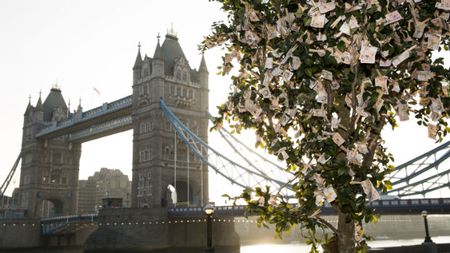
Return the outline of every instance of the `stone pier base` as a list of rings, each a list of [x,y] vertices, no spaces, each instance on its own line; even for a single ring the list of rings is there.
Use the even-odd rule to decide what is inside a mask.
[[[160,208],[147,208],[142,209],[103,209],[100,213],[97,220],[98,224],[98,229],[86,240],[85,252],[134,252],[177,253],[181,252],[186,253],[197,253],[202,252],[206,245],[206,223],[204,217],[185,217],[181,218],[169,217],[166,209]],[[215,249],[215,253],[240,253],[240,242],[239,237],[235,231],[233,222],[225,222],[217,218],[213,224],[213,244]]]

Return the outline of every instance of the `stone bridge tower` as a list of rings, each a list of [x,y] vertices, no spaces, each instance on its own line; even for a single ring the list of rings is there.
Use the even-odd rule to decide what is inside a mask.
[[[67,142],[65,136],[48,140],[37,139],[35,136],[41,129],[66,119],[69,117],[69,110],[64,100],[59,88],[55,86],[51,90],[43,104],[40,96],[35,107],[28,103],[24,117],[23,136],[21,153],[22,159],[19,194],[20,198],[20,206],[28,211],[26,215],[30,217],[45,217],[50,216],[75,214],[77,209],[79,161],[81,152],[81,144]]]
[[[178,205],[187,206],[200,206],[208,200],[208,167],[193,155],[176,135],[173,129],[165,118],[159,104],[160,99],[164,99],[166,103],[185,124],[203,140],[207,140],[208,134],[208,71],[203,56],[198,70],[191,68],[183,52],[174,30],[168,32],[162,45],[160,45],[159,38],[153,57],[141,56],[140,48],[133,69],[133,107],[132,112],[133,132],[133,168],[132,191],[132,207],[161,207],[173,205],[168,189],[169,184],[176,187],[178,198]]]

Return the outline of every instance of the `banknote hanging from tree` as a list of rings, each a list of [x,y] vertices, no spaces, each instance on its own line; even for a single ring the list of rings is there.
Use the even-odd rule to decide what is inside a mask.
[[[307,229],[311,252],[316,252],[319,244],[326,244],[326,250],[333,252],[357,252],[368,248],[362,224],[376,219],[374,212],[366,203],[380,198],[379,192],[390,190],[392,184],[385,178],[393,169],[393,156],[386,150],[381,132],[386,125],[395,128],[398,121],[416,120],[418,124],[428,128],[428,137],[441,141],[449,131],[447,124],[450,104],[448,81],[450,73],[444,66],[444,59],[440,57],[440,51],[449,49],[449,32],[450,0],[363,0],[345,1],[323,0],[215,0],[227,14],[227,20],[213,24],[211,33],[202,43],[203,50],[218,46],[223,49],[223,65],[219,68],[222,74],[229,74],[232,69],[231,88],[227,101],[219,107],[219,117],[214,121],[217,128],[225,121],[237,130],[250,128],[256,130],[257,144],[286,162],[286,170],[292,173],[291,184],[295,193],[295,205],[276,191],[263,186],[245,190],[241,196],[248,202],[248,209],[259,214],[259,224],[274,224],[279,234],[290,229],[295,224]],[[321,217],[319,208],[328,202],[338,213],[338,226],[334,226]],[[321,228],[330,232],[331,237],[317,236],[315,232]]]

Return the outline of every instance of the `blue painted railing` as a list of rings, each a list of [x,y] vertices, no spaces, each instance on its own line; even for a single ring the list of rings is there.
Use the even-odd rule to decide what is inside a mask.
[[[77,115],[70,119],[63,121],[59,122],[55,122],[50,126],[43,129],[38,133],[37,132],[36,137],[40,137],[61,129],[72,126],[79,123],[87,121],[100,116],[108,114],[112,112],[118,111],[132,106],[132,95],[125,97],[110,103],[104,103],[103,105],[82,113],[82,114],[77,117]]]

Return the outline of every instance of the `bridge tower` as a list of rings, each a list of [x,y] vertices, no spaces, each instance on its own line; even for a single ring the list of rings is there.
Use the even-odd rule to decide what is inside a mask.
[[[28,211],[26,215],[30,217],[44,217],[58,215],[64,215],[75,214],[77,209],[78,183],[79,162],[81,151],[81,144],[71,143],[67,141],[65,136],[53,139],[38,139],[34,136],[43,128],[48,127],[68,118],[70,113],[59,88],[56,86],[51,89],[49,94],[42,104],[41,95],[38,100],[36,106],[32,106],[30,101],[24,115],[23,135],[21,152],[22,158],[19,193],[20,199],[20,206]]]
[[[193,131],[205,141],[208,136],[208,72],[203,56],[199,69],[191,69],[180,45],[176,33],[171,29],[165,37],[164,41],[161,46],[159,37],[153,57],[141,56],[140,45],[133,71],[133,103],[132,107],[133,141],[133,169],[132,192],[132,207],[161,207],[173,205],[168,188],[169,184],[176,188],[178,199],[178,205],[199,206],[208,201],[208,173],[207,166],[194,156],[175,134],[174,130],[164,116],[159,104],[160,99],[164,99],[166,103],[183,122]]]

